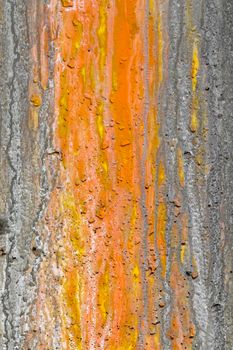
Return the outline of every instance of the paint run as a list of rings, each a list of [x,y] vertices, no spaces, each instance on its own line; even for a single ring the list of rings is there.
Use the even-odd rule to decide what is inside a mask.
[[[72,1],[68,0],[50,1],[50,8],[52,40],[55,47],[54,71],[55,99],[54,148],[61,157],[55,185],[50,197],[44,220],[47,254],[40,267],[39,288],[36,306],[36,324],[40,325],[36,343],[37,349],[55,349],[57,341],[60,349],[70,350],[85,349],[131,350],[135,349],[162,350],[164,338],[170,343],[171,349],[191,349],[195,333],[189,303],[190,287],[185,270],[191,259],[188,237],[188,216],[184,201],[185,177],[183,157],[181,147],[177,147],[176,158],[178,180],[172,205],[167,201],[168,181],[164,150],[165,142],[162,129],[163,116],[159,115],[159,102],[166,86],[166,63],[168,58],[166,24],[166,1],[124,0]],[[199,67],[197,42],[193,47],[192,76],[192,112],[191,129],[194,133],[198,129],[197,107],[197,78]],[[40,108],[41,97],[34,90],[30,97],[33,108]],[[167,292],[172,300],[169,312],[166,304]],[[174,220],[172,227],[168,227],[168,213]],[[164,316],[169,314],[169,327],[165,326]],[[28,337],[27,342],[34,345],[32,333]],[[46,73],[40,78],[46,86]],[[169,291],[165,292],[165,283]]]
[[[199,69],[199,64],[198,51],[197,42],[198,41],[194,40],[193,48],[192,61],[192,70],[191,74],[192,86],[192,94],[193,92],[192,99],[192,112],[191,116],[190,129],[193,133],[197,131],[199,126],[198,113],[198,108],[199,106],[197,92],[197,77]]]

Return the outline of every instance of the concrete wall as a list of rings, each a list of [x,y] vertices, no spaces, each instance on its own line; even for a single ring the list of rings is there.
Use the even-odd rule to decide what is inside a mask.
[[[232,160],[233,138],[233,2],[229,0],[93,0],[0,0],[0,90],[1,135],[0,208],[0,276],[1,286],[0,349],[123,349],[172,349],[231,350],[233,346],[232,275],[233,165]]]

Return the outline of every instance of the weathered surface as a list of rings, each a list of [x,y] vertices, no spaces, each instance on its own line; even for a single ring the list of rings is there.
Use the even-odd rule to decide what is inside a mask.
[[[0,0],[1,72],[1,126],[0,270],[1,290],[0,349],[126,349],[169,349],[233,350],[232,274],[233,172],[232,154],[233,144],[233,4],[231,0],[132,0],[30,0]]]

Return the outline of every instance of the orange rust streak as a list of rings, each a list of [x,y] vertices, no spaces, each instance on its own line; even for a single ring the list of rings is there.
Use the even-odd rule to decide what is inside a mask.
[[[143,23],[143,18],[138,5],[145,6],[142,2],[127,2],[117,1],[115,8],[110,6],[107,1],[92,2],[86,0],[84,12],[63,8],[62,13],[63,18],[58,45],[59,50],[56,68],[58,82],[57,86],[58,116],[57,141],[63,157],[63,168],[60,175],[63,185],[59,195],[63,209],[61,214],[67,223],[64,229],[64,239],[71,241],[68,250],[72,257],[64,260],[63,295],[63,335],[70,348],[106,347],[112,349],[135,348],[138,341],[139,325],[139,317],[142,307],[140,283],[141,279],[139,255],[142,230],[142,222],[140,208],[140,157],[142,153],[143,123],[141,118],[144,102],[143,71],[137,68],[143,66],[143,35],[136,22]],[[79,300],[75,294],[77,283],[83,287]],[[114,28],[111,32],[106,31],[108,27]],[[136,147],[139,158],[135,157]],[[128,251],[130,237],[132,243]],[[133,287],[134,294],[129,295]],[[67,282],[71,277],[73,282]]]
[[[117,0],[113,2],[105,0],[87,1],[63,0],[58,3],[54,0],[50,10],[53,18],[56,5],[60,18],[59,27],[51,20],[51,32],[55,42],[56,55],[55,70],[55,105],[56,121],[55,148],[61,159],[55,187],[52,193],[46,216],[46,226],[51,235],[48,246],[51,252],[47,261],[41,264],[41,287],[39,293],[39,321],[45,313],[48,330],[43,329],[44,339],[40,339],[39,349],[51,348],[53,329],[58,329],[60,349],[102,349],[131,350],[139,348],[162,350],[162,332],[159,320],[165,307],[163,283],[167,275],[167,248],[166,244],[167,208],[165,196],[167,185],[165,162],[163,155],[163,142],[160,138],[160,124],[158,118],[158,105],[159,93],[164,81],[164,48],[163,17],[159,1],[150,2],[150,15],[147,23],[144,11],[147,3],[143,0]],[[174,310],[171,329],[172,335],[178,323],[179,333],[172,344],[173,348],[178,347],[189,322],[189,316],[185,318],[185,327],[181,327],[181,307],[188,305],[179,301],[179,296],[185,297],[188,289],[186,284],[180,293],[174,281],[181,283],[182,276],[175,256],[170,278],[170,286],[174,292]],[[43,275],[43,271],[54,276],[60,293],[52,298],[52,286],[46,285],[47,277]],[[178,150],[178,169],[180,188],[185,186],[182,156]],[[47,65],[41,71],[42,86],[47,84]],[[35,108],[40,106],[40,97],[34,94],[30,98]],[[43,50],[47,51],[46,34],[42,31],[41,38]],[[142,208],[142,197],[145,201],[145,212]],[[174,248],[179,256],[185,254]]]
[[[155,174],[156,150],[159,146],[158,133],[159,127],[156,121],[156,106],[154,100],[154,95],[162,81],[162,53],[161,18],[157,17],[158,35],[153,45],[154,32],[153,25],[149,27],[151,45],[159,48],[158,66],[155,70],[155,78],[151,78],[149,115],[144,115],[147,125],[143,118],[145,98],[144,13],[140,10],[145,7],[144,1],[116,1],[115,7],[106,1],[102,0],[95,3],[86,0],[83,11],[76,12],[75,8],[62,9],[62,27],[58,41],[57,74],[57,88],[58,116],[57,143],[63,156],[63,167],[60,175],[63,186],[59,194],[63,209],[61,214],[67,223],[64,229],[64,240],[70,240],[70,245],[66,249],[71,257],[64,259],[63,270],[63,332],[64,342],[72,349],[75,345],[79,348],[104,347],[111,349],[133,349],[137,346],[139,333],[149,333],[156,315],[148,310],[149,328],[146,320],[140,321],[144,306],[142,295],[141,248],[143,232],[143,222],[140,202],[142,194],[141,183],[145,181],[153,186],[146,196],[147,209],[153,226]],[[158,215],[158,246],[164,276],[165,266],[165,220],[164,213],[167,209],[161,209]],[[159,326],[153,337],[146,337],[147,348],[159,347]],[[152,306],[154,296],[153,290],[155,283],[149,274],[145,281],[149,286],[148,295]],[[144,137],[148,137],[149,151],[146,157],[146,164],[142,164]],[[155,269],[155,251],[152,250],[153,240],[149,240],[151,249],[149,259],[151,269]],[[146,179],[141,180],[141,166],[146,166],[147,172]],[[78,299],[76,289],[78,284],[82,286],[82,291]],[[153,61],[153,50],[149,55],[149,60]],[[161,174],[159,181],[164,181]],[[72,276],[72,282],[67,282]],[[145,135],[147,128],[149,133]]]

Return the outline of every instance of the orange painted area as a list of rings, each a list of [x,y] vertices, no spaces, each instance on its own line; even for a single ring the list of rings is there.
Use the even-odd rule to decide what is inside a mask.
[[[159,115],[159,100],[166,81],[166,17],[162,9],[166,1],[124,0],[86,0],[60,1],[52,0],[50,4],[50,31],[55,50],[54,67],[55,98],[54,105],[54,146],[58,162],[55,182],[44,218],[46,230],[43,234],[45,238],[48,252],[40,267],[40,286],[37,303],[37,325],[41,323],[37,349],[53,349],[55,337],[61,349],[73,350],[82,349],[132,350],[136,349],[163,350],[163,338],[169,337],[173,349],[180,349],[181,342],[190,347],[193,332],[189,304],[186,300],[189,286],[183,279],[182,265],[186,262],[188,248],[187,215],[183,214],[171,231],[168,226],[169,205],[167,199],[168,179],[162,126],[164,117]],[[177,197],[182,199],[182,192],[185,187],[184,165],[181,148],[176,153],[178,181]],[[165,282],[173,295],[170,330],[164,328],[164,317],[166,306]],[[196,90],[198,67],[195,50],[192,72],[193,80],[193,95]],[[41,98],[32,90],[31,102],[34,108],[40,108]],[[46,65],[42,63],[41,79],[44,90],[46,84]],[[46,36],[42,30],[42,48],[47,51]],[[178,217],[181,211],[178,204],[172,215]],[[168,253],[171,240],[172,252]],[[183,307],[187,310],[182,317]]]
[[[87,0],[78,12],[75,7],[68,9],[62,9],[62,29],[57,43],[58,51],[56,70],[57,95],[58,107],[57,144],[62,153],[63,165],[61,176],[64,180],[64,188],[58,196],[63,199],[63,193],[70,193],[66,207],[72,200],[72,212],[63,211],[64,219],[69,222],[64,228],[66,239],[70,237],[73,252],[68,265],[64,264],[64,272],[61,302],[64,306],[63,313],[63,341],[69,348],[84,348],[135,349],[141,325],[138,316],[143,313],[141,264],[140,257],[142,234],[142,214],[140,204],[141,189],[140,183],[143,131],[143,121],[144,81],[143,68],[144,58],[142,40],[143,34],[136,23],[143,23],[144,19],[139,9],[139,2],[116,2],[115,6],[106,1],[92,2]],[[78,285],[82,286],[82,292],[78,292]],[[81,293],[78,299],[76,293]]]

